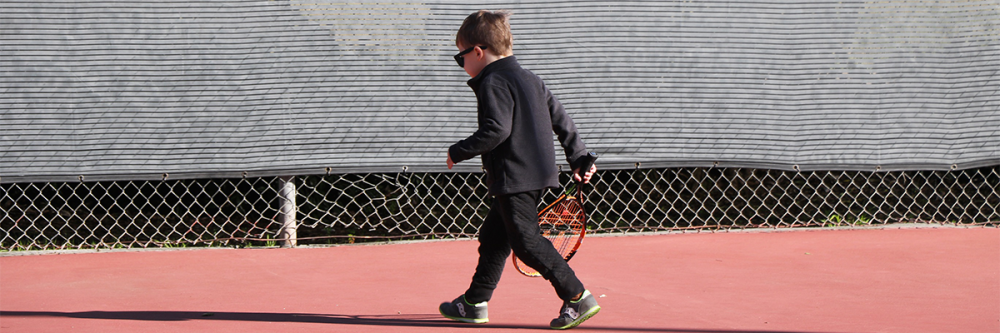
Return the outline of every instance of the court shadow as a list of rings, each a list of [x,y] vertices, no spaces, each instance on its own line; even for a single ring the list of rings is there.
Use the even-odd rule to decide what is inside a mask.
[[[168,321],[184,321],[199,320],[218,321],[281,322],[398,327],[439,327],[443,328],[460,327],[473,327],[479,329],[535,329],[551,331],[547,325],[528,325],[490,324],[477,325],[461,323],[445,319],[436,314],[359,315],[287,313],[220,312],[166,311],[94,311],[72,312],[32,311],[0,311],[0,317],[58,317],[82,319],[111,320]],[[647,332],[696,333],[818,333],[816,332],[743,330],[718,330],[667,328],[594,326],[586,325],[578,327],[573,331]]]

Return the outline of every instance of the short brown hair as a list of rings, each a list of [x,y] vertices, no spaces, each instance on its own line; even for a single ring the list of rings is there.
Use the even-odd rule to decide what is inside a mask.
[[[479,45],[484,45],[488,46],[487,50],[492,52],[497,55],[506,55],[512,50],[512,36],[509,23],[510,12],[502,10],[497,11],[481,10],[473,13],[466,18],[457,33],[456,40],[456,44],[463,44],[467,47],[471,47]]]

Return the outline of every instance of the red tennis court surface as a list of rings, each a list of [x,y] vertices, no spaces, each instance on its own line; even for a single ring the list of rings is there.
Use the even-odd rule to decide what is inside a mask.
[[[464,292],[476,262],[476,244],[473,240],[322,248],[119,252],[0,257],[0,332],[465,332],[545,329],[561,304],[546,281],[522,277],[509,267],[490,305],[490,324],[480,325],[454,323],[438,317],[436,306]],[[904,229],[678,234],[588,238],[571,264],[591,291],[600,297],[602,312],[578,328],[582,331],[639,332],[1000,332],[1000,228],[908,228]]]

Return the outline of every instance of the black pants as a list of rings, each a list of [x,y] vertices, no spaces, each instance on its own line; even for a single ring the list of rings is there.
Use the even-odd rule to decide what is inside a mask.
[[[493,291],[497,286],[511,250],[526,264],[535,269],[552,284],[560,299],[567,301],[584,291],[584,287],[568,264],[558,253],[547,239],[540,235],[537,213],[537,208],[541,191],[532,191],[495,197],[488,214],[479,232],[479,261],[469,289],[465,292],[466,302],[475,303],[491,300]]]

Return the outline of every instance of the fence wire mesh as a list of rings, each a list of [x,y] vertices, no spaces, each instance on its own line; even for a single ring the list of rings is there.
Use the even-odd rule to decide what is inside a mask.
[[[391,174],[355,174],[265,178],[55,183],[0,183],[0,248],[4,251],[101,248],[172,247],[196,245],[275,246],[289,234],[299,244],[351,243],[365,240],[452,238],[475,237],[491,203],[480,173],[405,173]],[[681,230],[722,230],[756,228],[823,227],[852,227],[902,223],[931,223],[990,226],[1000,225],[1000,166],[964,170],[877,172],[841,171],[798,172],[737,168],[679,168],[600,171],[585,193],[585,204],[590,215],[588,229],[600,233]],[[294,186],[294,198],[282,197],[282,188]],[[547,191],[542,203],[553,200],[559,191]],[[281,209],[293,201],[294,216]],[[561,175],[564,185],[570,181],[568,174]]]

